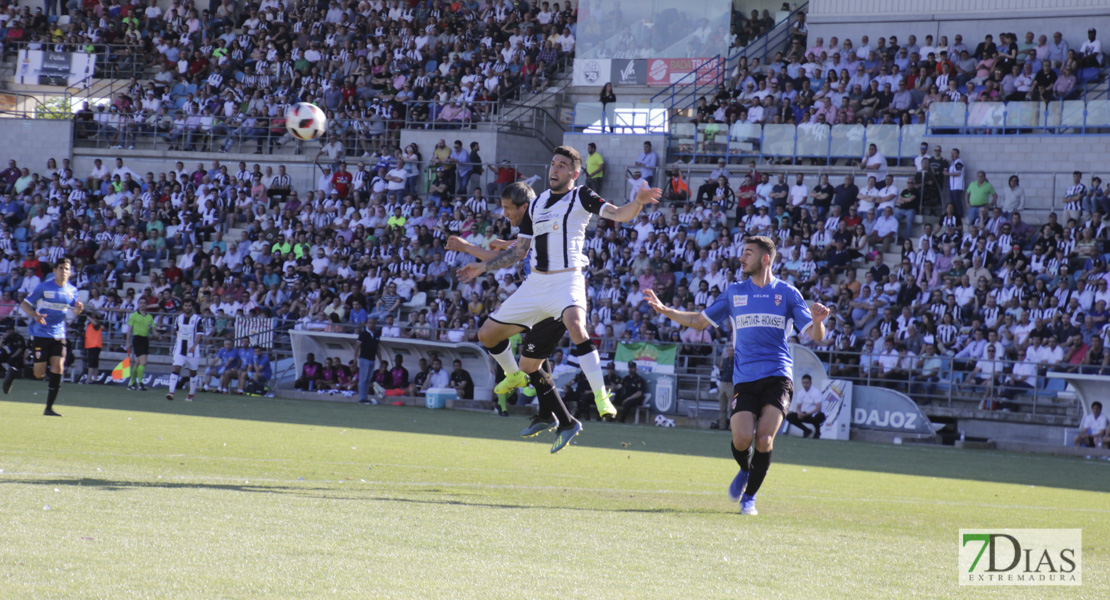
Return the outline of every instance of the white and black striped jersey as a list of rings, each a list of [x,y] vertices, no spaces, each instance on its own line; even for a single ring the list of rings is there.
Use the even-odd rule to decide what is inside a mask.
[[[203,318],[198,314],[189,315],[181,314],[176,317],[175,322],[176,337],[175,350],[181,354],[185,354],[189,353],[189,349],[197,345],[201,334],[201,329],[200,325]]]
[[[557,271],[588,266],[588,260],[584,252],[586,230],[592,215],[599,214],[605,203],[592,189],[581,186],[562,194],[554,194],[548,190],[539,195],[530,205],[520,225],[519,236],[533,239],[531,257],[531,266],[533,270],[541,272]]]

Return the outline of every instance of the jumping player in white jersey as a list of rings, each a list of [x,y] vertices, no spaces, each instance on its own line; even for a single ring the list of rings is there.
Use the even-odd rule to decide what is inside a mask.
[[[520,434],[524,439],[535,436],[546,431],[577,422],[567,409],[551,377],[542,367],[566,332],[566,328],[560,319],[549,317],[537,323],[525,334],[521,347],[520,369],[526,373],[536,392],[539,410],[530,423]],[[511,184],[503,191],[501,201],[505,216],[514,227],[518,227],[535,195],[530,186],[521,182]],[[447,249],[464,252],[481,260],[492,260],[501,251],[511,248],[517,241],[490,240],[489,251],[456,236],[450,236],[447,243]],[[550,452],[555,453],[562,449],[571,438],[557,435]],[[530,274],[529,266],[525,264],[525,278]]]
[[[489,260],[466,265],[458,271],[459,280],[465,284],[485,272],[504,268],[524,258],[531,249],[531,273],[521,286],[484,322],[478,333],[479,339],[506,373],[506,378],[495,387],[495,393],[504,393],[528,384],[530,377],[520,369],[507,341],[513,335],[531,328],[548,317],[561,318],[574,344],[572,354],[578,357],[583,372],[594,391],[599,414],[611,416],[617,414],[604,383],[599,354],[590,339],[586,327],[587,303],[584,270],[589,264],[584,251],[586,229],[593,215],[619,222],[631,222],[648,204],[656,204],[662,192],[657,188],[645,188],[639,191],[632,202],[620,207],[609,204],[587,187],[574,185],[581,172],[582,162],[578,151],[568,145],[555,148],[549,169],[549,189],[531,202],[521,219],[517,243]],[[581,429],[581,423],[572,421],[558,426],[556,444],[569,442]]]
[[[651,290],[644,291],[645,299],[654,310],[681,325],[703,330],[710,326],[721,327],[727,322],[732,323],[734,342],[734,395],[731,405],[732,455],[741,468],[729,488],[730,500],[740,500],[741,514],[756,515],[755,499],[769,468],[774,438],[781,425],[793,396],[793,362],[788,340],[795,328],[819,343],[825,336],[825,320],[830,311],[818,302],[808,308],[800,292],[791,285],[770,275],[777,250],[773,241],[763,235],[746,238],[740,262],[746,280],[731,285],[703,312],[687,312],[665,307]],[[754,456],[752,450],[753,432],[755,440]]]
[[[176,337],[174,342],[172,363],[173,367],[166,399],[172,402],[182,366],[190,370],[189,393],[185,401],[193,401],[199,379],[197,375],[199,363],[201,328],[202,318],[195,311],[195,302],[188,299],[183,306],[184,312],[176,317],[175,322]]]
[[[35,379],[48,378],[48,394],[44,416],[62,416],[52,409],[60,389],[67,349],[66,342],[66,313],[70,310],[79,315],[84,307],[78,296],[78,290],[68,282],[71,274],[71,266],[68,257],[59,259],[53,270],[53,279],[41,283],[22,301],[20,306],[24,313],[32,319],[29,329],[34,357],[33,372]],[[16,369],[10,368],[3,384],[3,393],[10,393],[16,373]]]

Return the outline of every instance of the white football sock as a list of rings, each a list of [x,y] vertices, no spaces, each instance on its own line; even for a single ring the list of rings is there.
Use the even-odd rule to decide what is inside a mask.
[[[169,389],[169,393],[172,394],[175,392],[178,383],[179,375],[175,373],[170,373]]]
[[[578,357],[581,369],[583,373],[586,377],[593,391],[596,392],[605,390],[604,375],[601,366],[601,362],[599,353],[596,348],[589,353]]]
[[[495,360],[501,367],[506,375],[514,373],[520,370],[515,357],[512,351],[511,344],[509,344],[504,351],[498,354],[490,353]]]

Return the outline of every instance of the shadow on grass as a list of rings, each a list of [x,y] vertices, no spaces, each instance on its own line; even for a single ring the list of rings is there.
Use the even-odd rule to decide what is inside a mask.
[[[309,498],[326,498],[332,500],[371,501],[377,502],[470,507],[487,509],[516,510],[540,509],[547,510],[565,510],[600,513],[677,514],[732,514],[735,510],[728,511],[692,508],[663,507],[649,508],[596,508],[577,505],[561,505],[526,503],[516,504],[504,503],[471,502],[449,498],[419,498],[375,495],[353,496],[337,494],[337,488],[319,487],[309,482],[303,485],[276,485],[155,481],[112,480],[99,478],[51,479],[13,478],[0,481],[0,490],[5,485],[30,485],[46,487],[86,487],[106,491],[169,490],[224,491],[230,492],[258,493]],[[408,490],[404,493],[411,494],[452,496],[452,492],[433,488],[420,490],[416,489]]]
[[[248,420],[262,422],[520,442],[518,433],[528,422],[522,417],[500,418],[487,413],[386,406],[366,406],[355,403],[199,394],[196,402],[167,402],[160,391],[128,392],[121,387],[64,385],[57,408],[63,415],[70,406],[191,417]],[[1106,465],[1096,461],[993,451],[958,450],[939,446],[902,446],[783,437],[776,440],[775,463],[895,474],[1105,492]],[[593,422],[584,423],[583,434],[576,438],[576,446],[630,452],[645,452],[717,458],[731,462],[730,434],[721,431],[673,429]],[[17,389],[9,396],[0,396],[0,400],[25,404],[34,415],[41,414],[43,395],[31,396],[29,382],[17,382]],[[71,414],[62,421],[81,418]]]

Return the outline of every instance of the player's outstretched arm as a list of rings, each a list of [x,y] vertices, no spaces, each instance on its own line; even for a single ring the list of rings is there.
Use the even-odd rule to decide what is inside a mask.
[[[627,222],[631,221],[637,217],[644,207],[650,204],[657,204],[662,194],[662,190],[658,188],[644,188],[639,191],[633,201],[623,206],[619,207],[607,203],[601,208],[600,216],[618,222]]]
[[[476,258],[483,261],[488,261],[494,259],[502,251],[511,247],[514,241],[508,241],[497,239],[491,241],[489,250],[473,244],[457,236],[450,236],[447,242],[446,249],[450,251],[456,251],[463,252]]]
[[[459,269],[456,274],[461,283],[469,283],[483,273],[511,266],[525,257],[531,245],[531,237],[520,238],[513,247],[499,252],[491,259],[481,262],[471,263]]]
[[[691,327],[700,331],[714,325],[712,322],[699,312],[680,311],[675,309],[666,307],[655,294],[653,290],[647,289],[644,293],[644,299],[652,309],[675,322],[686,327]]]

